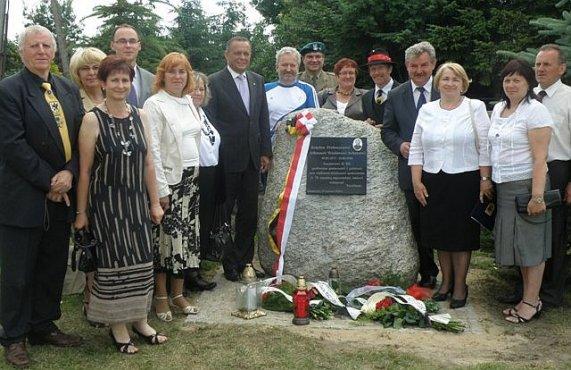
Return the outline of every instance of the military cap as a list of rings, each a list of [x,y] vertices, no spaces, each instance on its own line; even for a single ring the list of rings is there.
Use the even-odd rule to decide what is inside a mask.
[[[374,49],[368,54],[367,59],[367,65],[384,64],[390,64],[394,65],[395,64],[386,50],[382,49]]]
[[[302,47],[300,51],[300,53],[302,56],[308,53],[315,52],[320,52],[324,54],[325,52],[325,44],[321,42],[310,42]]]

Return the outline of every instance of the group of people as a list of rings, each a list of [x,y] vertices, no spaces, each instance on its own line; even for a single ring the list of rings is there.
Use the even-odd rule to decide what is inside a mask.
[[[442,63],[433,78],[437,55],[431,44],[423,41],[408,48],[404,57],[410,80],[400,85],[390,77],[394,63],[385,49],[372,50],[366,61],[375,87],[369,91],[354,87],[359,67],[353,59],[341,58],[331,73],[323,71],[325,44],[311,42],[299,50],[287,46],[276,52],[277,81],[266,84],[263,77],[249,70],[252,44],[240,35],[229,39],[224,55],[227,65],[209,77],[194,70],[184,53],[172,52],[163,57],[154,74],[136,65],[141,43],[135,27],[125,24],[114,29],[109,55],[93,47],[78,50],[71,59],[70,72],[75,84],[49,72],[57,48],[53,33],[41,26],[26,27],[17,42],[24,67],[20,73],[0,81],[0,206],[0,323],[5,333],[0,338],[8,363],[23,367],[30,363],[25,341],[33,345],[78,346],[82,338],[61,332],[54,322],[61,316],[60,303],[71,229],[89,231],[97,243],[97,270],[87,274],[83,312],[91,325],[107,327],[118,352],[131,355],[138,351],[128,329],[153,346],[165,343],[169,338],[150,326],[147,319],[152,306],[159,320],[173,321],[173,308],[185,314],[196,314],[200,308],[190,304],[183,293],[185,289],[210,290],[217,284],[204,280],[198,271],[202,255],[212,247],[210,236],[217,215],[229,221],[235,209],[234,247],[225,253],[222,263],[226,280],[237,281],[246,265],[253,261],[260,175],[270,169],[276,125],[286,115],[301,108],[328,108],[377,127],[386,146],[398,156],[398,179],[405,198],[420,259],[420,285],[435,288],[439,271],[432,254],[436,248],[443,281],[432,297],[439,302],[449,299],[451,309],[465,306],[468,295],[467,276],[472,251],[479,249],[479,226],[468,217],[474,204],[497,193],[497,214],[495,231],[496,260],[499,264],[521,266],[522,289],[503,313],[508,321],[519,323],[536,318],[544,307],[562,304],[566,269],[566,206],[547,211],[543,196],[546,189],[559,189],[566,200],[571,202],[571,89],[559,80],[566,69],[564,55],[557,45],[544,45],[538,53],[535,70],[520,60],[509,61],[502,72],[502,98],[489,117],[483,102],[465,97],[470,81],[463,67],[456,63]],[[514,196],[523,193],[532,194],[525,214],[517,214]]]

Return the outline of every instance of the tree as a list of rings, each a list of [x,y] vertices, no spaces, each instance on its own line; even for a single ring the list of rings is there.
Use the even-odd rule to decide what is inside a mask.
[[[25,7],[23,12],[26,27],[34,24],[41,25],[49,29],[57,38],[64,36],[66,45],[66,50],[59,50],[56,56],[57,63],[60,69],[66,72],[66,68],[68,56],[72,55],[74,51],[77,47],[85,42],[85,38],[82,32],[82,27],[78,24],[77,19],[72,6],[73,0],[60,0],[59,5],[59,10],[58,14],[61,20],[61,32],[58,32],[54,19],[50,2],[42,2],[35,7],[30,9]]]
[[[17,72],[22,68],[22,63],[18,51],[18,47],[16,43],[12,41],[8,40],[6,46],[5,73],[3,77],[9,76]]]

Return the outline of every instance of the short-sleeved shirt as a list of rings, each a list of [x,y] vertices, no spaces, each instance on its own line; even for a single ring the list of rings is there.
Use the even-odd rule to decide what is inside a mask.
[[[491,149],[492,177],[494,182],[501,183],[528,179],[532,178],[532,172],[533,162],[530,143],[528,137],[528,131],[539,128],[553,126],[553,121],[546,107],[534,99],[525,98],[509,117],[503,118],[500,115],[507,102],[497,103],[494,107],[491,118],[491,124],[488,136]]]

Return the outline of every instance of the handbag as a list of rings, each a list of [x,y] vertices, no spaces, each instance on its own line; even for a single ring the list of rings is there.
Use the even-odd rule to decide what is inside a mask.
[[[227,221],[225,216],[226,212],[223,203],[216,206],[214,214],[214,220],[212,229],[209,236],[209,249],[206,251],[204,256],[201,256],[202,259],[214,262],[221,262],[226,252],[234,247],[234,243],[231,231],[230,223]]]
[[[78,270],[86,273],[95,271],[97,267],[97,263],[96,250],[98,243],[97,241],[91,233],[85,230],[76,230],[74,234],[74,248],[72,254],[72,258],[71,265],[72,271]]]
[[[560,192],[556,189],[557,190],[550,190],[545,192],[543,197],[547,209],[553,208],[562,204],[562,200]],[[516,195],[515,199],[517,212],[519,213],[523,213],[527,214],[527,206],[532,196],[531,194],[522,194],[520,195]]]

